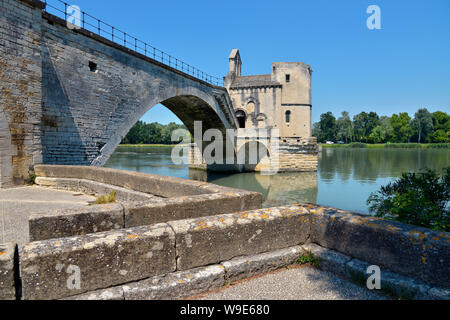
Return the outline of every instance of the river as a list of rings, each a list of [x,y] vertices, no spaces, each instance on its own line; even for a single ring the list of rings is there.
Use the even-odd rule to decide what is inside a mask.
[[[105,167],[164,175],[168,176],[206,181],[220,185],[255,191],[262,193],[264,198],[263,206],[268,207],[305,202],[314,203],[367,214],[369,213],[366,201],[370,194],[397,177],[403,172],[418,171],[425,166],[439,171],[450,165],[450,149],[352,149],[348,148],[324,149],[319,158],[318,173],[281,173],[271,176],[261,175],[257,173],[221,174],[189,169],[187,165],[173,165],[171,158],[172,147],[118,147],[107,163]]]

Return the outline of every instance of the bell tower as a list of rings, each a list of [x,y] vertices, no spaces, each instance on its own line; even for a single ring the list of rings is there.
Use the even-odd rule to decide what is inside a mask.
[[[225,86],[228,89],[232,83],[235,78],[241,76],[241,71],[242,63],[239,51],[239,49],[233,49],[229,57],[229,71],[228,75],[224,78]]]

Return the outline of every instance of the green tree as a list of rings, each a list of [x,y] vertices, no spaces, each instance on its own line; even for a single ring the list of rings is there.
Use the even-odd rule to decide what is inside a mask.
[[[150,139],[148,143],[151,144],[163,144],[162,131],[163,126],[161,124],[157,123],[150,123],[149,125],[148,123]]]
[[[142,121],[138,121],[130,130],[126,136],[121,143],[128,144],[175,144],[179,141],[171,141],[172,132],[177,129],[187,129],[184,125],[177,124],[172,122],[167,125],[162,125],[158,123],[153,123],[147,124]]]
[[[321,115],[319,125],[321,133],[320,141],[324,141],[326,140],[331,141],[335,141],[336,139],[336,119],[333,115],[332,112],[328,112]]]
[[[347,111],[343,111],[341,115],[338,119],[336,123],[337,128],[337,132],[336,136],[338,140],[342,140],[346,143],[347,143],[352,140],[353,134],[353,124]]]
[[[371,112],[368,114],[367,131],[367,136],[369,136],[374,128],[379,125],[379,117],[376,112]]]
[[[447,207],[450,196],[450,167],[448,167],[442,176],[432,170],[427,169],[418,173],[403,173],[401,178],[384,186],[376,193],[372,193],[367,201],[370,211],[376,213],[376,216],[385,218],[432,229],[448,232],[450,231],[450,212]]]
[[[450,142],[450,117],[447,113],[439,111],[437,111],[433,113],[432,112],[433,130],[432,136],[431,138],[432,142],[441,143]]]
[[[413,131],[410,125],[411,118],[409,117],[408,113],[404,112],[405,113],[400,113],[399,115],[395,114],[392,115],[391,120],[391,125],[393,129],[393,133],[395,142],[405,143],[410,141],[410,139],[413,133]]]
[[[322,142],[323,141],[322,138],[323,134],[320,127],[320,123],[318,122],[317,122],[313,124],[313,125],[312,133],[313,137],[316,137],[318,142]]]
[[[418,143],[421,143],[423,139],[427,141],[428,135],[432,134],[433,124],[433,118],[430,112],[425,108],[421,109],[419,109],[415,114],[414,118],[411,123],[412,128],[416,131],[415,132],[418,136]]]
[[[149,135],[149,133],[146,127],[146,124],[142,121],[138,121],[130,130],[126,136],[123,140],[124,143],[133,144],[143,144],[148,139]]]
[[[360,114],[355,115],[353,120],[355,136],[360,142],[363,140],[368,141],[368,138],[373,129],[378,125],[379,119],[378,115],[374,112],[367,113],[362,111]]]
[[[393,129],[391,125],[391,121],[390,117],[385,116],[381,116],[379,120],[379,125],[378,125],[374,128],[369,136],[369,141],[375,143],[383,143],[387,142],[391,140],[393,136]]]

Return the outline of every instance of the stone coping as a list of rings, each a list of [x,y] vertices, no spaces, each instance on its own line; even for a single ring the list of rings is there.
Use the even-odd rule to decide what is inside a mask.
[[[34,169],[37,177],[58,178],[68,178],[89,180],[124,188],[161,197],[168,198],[183,196],[229,192],[237,191],[237,189],[219,186],[204,182],[183,179],[163,176],[153,174],[136,172],[89,166],[48,165],[35,165]],[[250,193],[246,191],[240,190],[241,192]]]

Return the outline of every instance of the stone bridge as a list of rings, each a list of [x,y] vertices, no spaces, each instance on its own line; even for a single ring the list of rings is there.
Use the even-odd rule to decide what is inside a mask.
[[[317,167],[317,144],[306,139],[273,138],[272,131],[256,129],[249,132],[239,128],[231,100],[226,89],[211,83],[211,78],[194,68],[181,70],[163,58],[161,62],[141,53],[134,38],[134,51],[127,46],[127,36],[124,32],[124,45],[119,44],[113,34],[110,41],[99,26],[97,33],[81,28],[76,28],[65,20],[47,12],[45,3],[38,0],[2,0],[0,4],[0,187],[8,187],[25,183],[33,174],[35,164],[86,165],[103,166],[130,129],[149,109],[158,104],[164,105],[182,121],[194,136],[194,121],[202,121],[202,130],[200,140],[203,144],[198,148],[192,144],[190,152],[190,166],[220,171],[315,171]],[[205,163],[202,156],[213,138],[202,135],[207,129],[217,129],[230,143],[224,145],[222,163]],[[248,164],[250,140],[258,150],[257,162]],[[237,130],[232,137],[229,129]]]
[[[159,103],[165,106],[181,119],[192,133],[195,120],[202,121],[202,129],[216,128],[225,133],[227,129],[237,129],[237,121],[226,89],[201,80],[95,34],[85,29],[71,30],[67,25],[66,21],[44,11],[45,4],[35,0],[7,0],[0,3],[0,162],[0,183],[2,187],[21,183],[29,177],[34,163],[54,164],[103,165],[133,125],[150,109]]]

